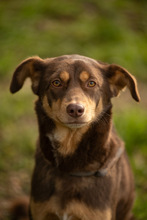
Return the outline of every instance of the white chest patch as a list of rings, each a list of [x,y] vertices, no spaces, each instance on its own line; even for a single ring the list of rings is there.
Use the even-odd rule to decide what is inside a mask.
[[[72,216],[67,214],[68,213],[64,213],[63,216],[60,216],[57,214],[60,219],[61,220],[72,220]]]
[[[66,214],[64,214],[62,219],[65,220],[71,220],[71,216],[69,216],[69,215],[65,213]]]

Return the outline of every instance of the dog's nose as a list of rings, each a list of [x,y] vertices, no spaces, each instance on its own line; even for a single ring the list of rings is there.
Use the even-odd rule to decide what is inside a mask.
[[[84,112],[84,106],[80,104],[70,104],[66,107],[68,108],[66,109],[68,114],[72,117],[76,117],[74,118],[82,116]]]

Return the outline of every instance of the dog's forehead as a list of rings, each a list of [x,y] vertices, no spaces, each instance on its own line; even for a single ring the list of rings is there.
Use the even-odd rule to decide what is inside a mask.
[[[80,77],[81,79],[85,79],[87,78],[91,75],[97,70],[100,69],[99,63],[95,60],[90,58],[78,55],[63,55],[65,56],[61,56],[49,59],[46,60],[47,67],[51,70],[54,75],[60,74],[62,79],[62,77],[69,78],[70,75],[77,74],[79,75],[80,73]]]

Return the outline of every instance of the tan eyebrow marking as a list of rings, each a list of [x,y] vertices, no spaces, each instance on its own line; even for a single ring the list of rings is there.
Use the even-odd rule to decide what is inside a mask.
[[[81,81],[85,82],[86,81],[87,81],[90,76],[90,74],[88,72],[84,71],[83,71],[80,73],[80,77]]]
[[[69,79],[69,73],[65,71],[64,71],[60,73],[60,76],[61,80],[65,81],[66,83]]]

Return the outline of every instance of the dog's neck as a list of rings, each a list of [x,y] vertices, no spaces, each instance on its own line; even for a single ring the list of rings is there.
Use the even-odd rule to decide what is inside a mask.
[[[36,110],[38,118],[40,134],[40,147],[46,159],[61,170],[67,171],[79,170],[87,168],[88,169],[93,169],[94,166],[100,167],[104,164],[108,157],[110,153],[111,143],[111,131],[110,133],[111,127],[111,105],[103,115],[99,121],[89,126],[73,130],[62,126],[58,124],[55,125],[53,121],[49,118],[43,110],[41,103],[38,100],[36,103]]]
[[[88,125],[81,128],[77,128],[73,129],[66,127],[56,122],[55,127],[52,132],[47,133],[47,136],[51,142],[52,145],[54,149],[55,150],[64,157],[71,156],[76,150],[82,138],[83,134],[87,131],[89,127]]]

